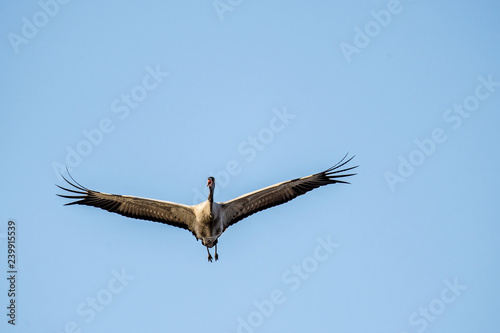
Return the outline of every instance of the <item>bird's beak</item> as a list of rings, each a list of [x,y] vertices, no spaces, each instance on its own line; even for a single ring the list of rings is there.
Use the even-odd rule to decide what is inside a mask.
[[[211,185],[212,183],[211,179],[210,181],[209,179],[207,182],[207,186],[206,184],[207,187]]]

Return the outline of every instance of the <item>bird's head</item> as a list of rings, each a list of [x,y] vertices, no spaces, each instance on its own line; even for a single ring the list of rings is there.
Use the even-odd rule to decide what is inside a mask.
[[[207,188],[208,186],[210,190],[213,190],[215,187],[215,178],[213,177],[208,177],[207,180]]]

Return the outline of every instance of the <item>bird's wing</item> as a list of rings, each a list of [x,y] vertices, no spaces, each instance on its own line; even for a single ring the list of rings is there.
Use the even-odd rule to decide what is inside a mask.
[[[233,224],[253,214],[271,207],[285,203],[318,187],[330,184],[341,183],[349,184],[350,183],[339,179],[355,175],[354,173],[345,174],[346,172],[357,167],[357,166],[342,169],[342,167],[352,160],[354,156],[345,161],[347,154],[342,160],[332,167],[322,172],[305,177],[279,183],[241,196],[230,201],[221,204],[222,211],[225,216],[224,230]]]
[[[74,183],[69,181],[63,177],[63,179],[75,189],[69,189],[57,185],[59,188],[75,194],[67,195],[57,194],[58,196],[71,199],[80,199],[64,205],[71,205],[76,204],[96,207],[132,218],[154,221],[186,229],[191,230],[195,220],[195,216],[194,212],[190,206],[164,201],[138,197],[103,193],[91,190],[83,187],[70,176]]]

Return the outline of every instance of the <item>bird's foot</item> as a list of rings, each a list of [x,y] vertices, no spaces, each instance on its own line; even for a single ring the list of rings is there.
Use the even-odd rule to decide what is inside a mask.
[[[208,257],[208,261],[211,262],[212,262],[213,259],[211,255],[209,253]],[[217,254],[216,256],[216,261],[217,259]]]
[[[215,253],[215,261],[219,260],[218,259],[218,255],[219,254]]]

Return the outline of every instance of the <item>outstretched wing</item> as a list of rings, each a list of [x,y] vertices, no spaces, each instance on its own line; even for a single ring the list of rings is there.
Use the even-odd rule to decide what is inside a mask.
[[[96,207],[132,218],[154,221],[186,229],[191,230],[195,220],[195,214],[190,206],[164,201],[144,198],[131,196],[108,194],[91,190],[83,187],[70,176],[74,183],[70,182],[63,176],[64,180],[73,187],[68,189],[57,185],[59,188],[75,194],[67,195],[57,194],[58,196],[71,199],[80,199],[64,205],[72,205],[76,204]]]
[[[225,216],[224,230],[233,224],[253,214],[271,207],[285,203],[318,187],[330,184],[340,183],[349,184],[349,183],[339,179],[355,175],[352,173],[346,174],[346,172],[357,167],[357,166],[342,169],[354,156],[345,161],[347,154],[342,160],[332,167],[322,172],[305,177],[279,183],[244,195],[227,202],[221,204],[222,211]]]

